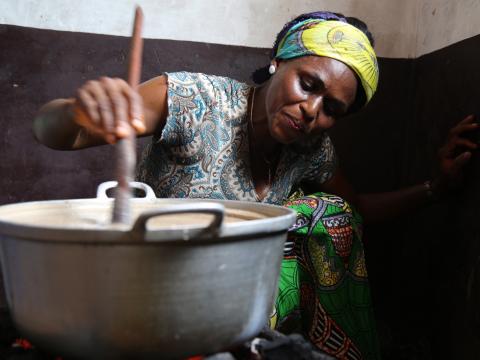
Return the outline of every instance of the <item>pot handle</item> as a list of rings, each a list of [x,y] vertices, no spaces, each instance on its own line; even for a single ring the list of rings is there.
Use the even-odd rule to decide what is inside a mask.
[[[150,186],[146,184],[141,182],[131,181],[129,184],[131,188],[139,189],[145,191],[145,197],[141,198],[148,200],[156,199],[156,196],[153,190]],[[98,186],[97,191],[96,197],[99,199],[108,199],[107,190],[117,187],[118,183],[117,181],[108,181],[102,183]]]
[[[131,238],[140,241],[146,241],[146,225],[148,220],[154,217],[165,215],[179,214],[196,213],[210,214],[214,215],[214,218],[208,226],[200,230],[194,229],[185,230],[183,234],[183,240],[188,240],[193,237],[217,237],[223,222],[225,212],[225,208],[222,204],[216,203],[193,203],[191,204],[183,204],[173,205],[163,209],[157,209],[146,211],[139,215],[130,231]]]

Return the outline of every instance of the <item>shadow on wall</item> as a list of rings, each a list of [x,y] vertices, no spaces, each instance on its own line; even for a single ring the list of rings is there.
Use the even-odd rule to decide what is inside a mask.
[[[391,223],[367,227],[365,237],[370,277],[385,359],[433,359],[445,358],[474,359],[480,350],[480,317],[478,302],[480,298],[479,235],[476,206],[480,199],[477,184],[479,159],[474,157],[469,178],[462,192]],[[0,203],[94,196],[97,184],[113,177],[112,148],[108,146],[68,153],[50,150],[36,143],[31,132],[31,120],[40,105],[53,98],[70,96],[78,86],[88,79],[102,75],[121,76],[125,73],[128,38],[41,30],[1,25],[0,30],[1,38],[0,101],[2,132],[0,136],[0,189]],[[397,59],[380,59],[381,77],[379,90],[371,105],[358,115],[339,123],[332,133],[345,172],[359,191],[367,192],[391,190],[402,186],[421,182],[432,177],[435,154],[451,125],[471,112],[478,111],[480,73],[475,69],[480,61],[480,53],[470,51],[480,46],[480,37],[475,37],[415,60]],[[145,40],[143,80],[153,77],[164,71],[188,70],[228,76],[247,81],[253,69],[268,63],[268,50],[176,41]]]

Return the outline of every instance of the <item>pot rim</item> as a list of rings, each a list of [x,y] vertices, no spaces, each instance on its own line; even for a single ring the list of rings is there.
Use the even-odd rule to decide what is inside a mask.
[[[279,232],[286,232],[296,219],[295,211],[284,206],[233,200],[177,198],[135,198],[130,201],[151,206],[157,203],[165,205],[194,204],[220,204],[224,206],[227,212],[231,209],[252,211],[265,216],[265,218],[249,220],[231,223],[220,223],[218,227],[209,232],[205,226],[196,226],[155,229],[147,229],[141,234],[135,233],[132,226],[115,224],[105,227],[94,229],[88,229],[77,227],[67,227],[25,224],[8,220],[8,213],[21,211],[36,207],[41,211],[42,207],[57,206],[62,205],[67,207],[96,206],[103,208],[113,205],[113,199],[88,198],[80,199],[37,201],[9,204],[0,206],[0,238],[11,237],[23,240],[65,244],[114,245],[152,245],[156,244],[189,245],[220,242],[246,240],[250,238],[256,238]]]

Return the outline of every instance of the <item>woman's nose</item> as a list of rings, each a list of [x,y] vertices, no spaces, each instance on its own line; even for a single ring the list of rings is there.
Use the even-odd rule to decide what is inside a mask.
[[[327,130],[333,126],[335,121],[332,117],[327,115],[324,111],[324,107],[323,96],[317,96],[311,98],[304,102],[304,105],[302,109],[303,113],[304,120],[307,126],[307,133],[315,133],[319,131]]]
[[[323,96],[311,96],[302,103],[302,108],[301,106],[303,116],[305,121],[308,123],[315,121],[320,114],[322,109],[323,109]]]

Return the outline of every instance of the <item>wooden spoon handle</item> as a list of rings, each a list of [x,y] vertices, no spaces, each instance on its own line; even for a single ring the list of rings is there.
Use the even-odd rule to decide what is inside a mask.
[[[141,36],[141,32],[143,25],[143,13],[140,7],[138,5],[136,8],[135,15],[133,31],[131,42],[129,62],[128,71],[128,82],[130,86],[136,89],[139,85],[141,73],[142,54],[143,46],[143,40]]]
[[[130,198],[132,197],[132,191],[128,183],[134,179],[136,163],[136,131],[130,126],[129,136],[119,141],[116,147],[116,176],[118,183],[116,190],[113,210],[112,221],[114,223],[130,224],[131,220]],[[136,7],[133,31],[131,39],[128,70],[128,84],[136,91],[140,80],[143,43],[141,35],[141,31],[143,23],[143,13],[140,7]]]

